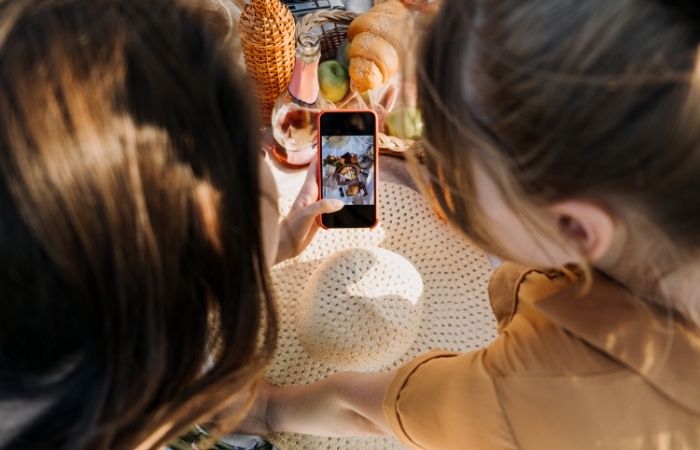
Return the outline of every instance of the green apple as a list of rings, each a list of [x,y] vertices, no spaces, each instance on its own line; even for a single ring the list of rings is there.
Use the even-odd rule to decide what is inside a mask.
[[[422,138],[423,128],[423,123],[420,111],[415,107],[408,107],[398,108],[387,115],[385,122],[386,129],[389,135],[404,139],[410,139],[414,140]]]
[[[321,92],[326,99],[335,103],[343,99],[346,95],[349,89],[349,76],[347,71],[337,60],[330,60],[320,63],[318,70],[318,75]]]

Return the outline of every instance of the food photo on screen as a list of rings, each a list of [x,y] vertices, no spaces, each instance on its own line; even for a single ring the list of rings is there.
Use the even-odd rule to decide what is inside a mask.
[[[374,136],[322,136],[322,165],[323,197],[341,200],[347,205],[374,205],[375,197],[374,193],[375,185]]]

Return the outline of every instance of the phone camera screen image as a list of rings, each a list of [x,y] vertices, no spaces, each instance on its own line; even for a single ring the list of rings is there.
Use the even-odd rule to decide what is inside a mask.
[[[340,212],[321,216],[322,224],[328,228],[350,228],[371,227],[376,224],[377,183],[376,118],[372,112],[347,112],[341,111],[324,113],[320,120],[320,165],[319,172],[322,198],[332,198],[342,201],[346,206]]]
[[[322,136],[323,158],[322,162],[323,184],[323,197],[341,200],[347,205],[374,205],[374,136]]]

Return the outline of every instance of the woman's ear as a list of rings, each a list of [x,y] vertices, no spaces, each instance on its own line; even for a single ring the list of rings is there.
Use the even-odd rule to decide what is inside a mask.
[[[613,244],[613,239],[616,234],[617,224],[611,212],[594,202],[582,200],[568,200],[551,205],[550,209],[553,213],[558,223],[559,231],[563,238],[574,245],[589,262],[595,262],[603,258],[610,250]]]

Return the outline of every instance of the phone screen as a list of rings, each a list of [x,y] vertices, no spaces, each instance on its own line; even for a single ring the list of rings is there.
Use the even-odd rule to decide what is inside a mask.
[[[321,223],[328,228],[361,228],[374,226],[377,221],[377,156],[376,133],[376,117],[373,112],[335,111],[323,113],[320,118],[320,147],[319,169],[321,197],[337,199],[347,205],[337,213],[321,215]]]

